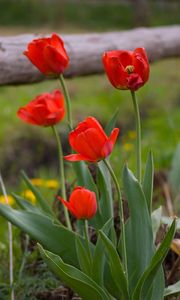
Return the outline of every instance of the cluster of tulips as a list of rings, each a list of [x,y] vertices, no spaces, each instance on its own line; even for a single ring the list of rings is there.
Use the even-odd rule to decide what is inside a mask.
[[[143,178],[141,173],[141,130],[139,110],[135,92],[148,81],[150,69],[146,52],[144,48],[138,48],[133,51],[117,50],[105,52],[102,56],[102,60],[108,79],[115,88],[122,90],[130,90],[135,113],[136,129],[136,176],[125,166],[123,172],[123,189],[129,208],[129,219],[125,222],[123,209],[122,194],[118,180],[110,163],[109,157],[112,151],[119,133],[119,128],[114,128],[117,116],[113,116],[105,131],[94,117],[89,116],[74,128],[72,118],[70,97],[62,74],[68,66],[70,61],[62,40],[56,33],[50,37],[35,39],[28,44],[27,49],[24,53],[31,62],[45,75],[59,77],[62,89],[39,95],[25,106],[20,108],[17,113],[18,117],[25,122],[34,125],[47,127],[51,126],[57,142],[59,165],[61,195],[57,197],[63,205],[66,227],[59,221],[46,201],[28,179],[27,175],[23,174],[25,182],[35,195],[40,207],[34,207],[16,194],[15,198],[22,210],[17,210],[0,205],[0,214],[37,240],[42,257],[48,265],[60,278],[64,282],[79,294],[83,299],[92,300],[118,299],[123,300],[162,300],[167,293],[165,289],[165,282],[162,264],[168,250],[175,231],[175,222],[174,220],[159,248],[155,249],[154,231],[151,217],[153,182],[153,164],[152,153],[148,155],[145,172]],[[78,183],[74,188],[68,201],[66,194],[64,160],[73,163]],[[69,142],[73,152],[64,157],[59,133],[56,126],[66,116],[69,133]],[[114,227],[114,214],[113,210],[114,196],[118,200],[120,224],[120,238],[116,233]],[[89,236],[89,225],[95,228],[97,235],[96,245],[92,243]],[[97,168],[96,180],[95,181],[88,167],[88,162],[96,164]],[[76,232],[73,228],[69,212],[77,219]],[[112,181],[116,189],[116,194],[112,194]]]

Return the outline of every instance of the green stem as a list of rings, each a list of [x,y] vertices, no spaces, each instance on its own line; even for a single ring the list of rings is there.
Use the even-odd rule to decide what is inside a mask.
[[[87,249],[89,258],[90,260],[90,265],[92,265],[92,256],[90,248],[90,244],[88,243],[90,243],[89,239],[88,228],[88,221],[86,220],[84,220],[84,235]]]
[[[62,148],[61,141],[56,128],[55,126],[52,126],[52,129],[56,139],[57,143],[58,152],[59,162],[59,173],[61,181],[61,187],[62,197],[65,201],[67,199],[66,194],[65,179],[64,172],[64,168],[63,153]],[[72,230],[71,222],[70,221],[69,214],[67,209],[63,204],[65,218],[66,224],[68,228],[68,229]]]
[[[65,81],[63,75],[64,74],[60,74],[60,78],[59,76],[60,81],[63,91],[65,98],[66,103],[67,115],[68,123],[71,131],[73,128],[73,126],[71,112],[71,105],[70,98],[67,87],[66,86]]]
[[[124,217],[123,208],[123,204],[122,200],[121,193],[118,181],[114,172],[108,160],[104,159],[106,160],[103,160],[106,166],[110,173],[115,185],[118,195],[119,206],[120,216],[121,227],[122,241],[122,253],[123,263],[126,275],[126,277],[128,277],[127,262],[126,246],[125,233]]]
[[[138,181],[141,182],[141,132],[140,115],[137,100],[136,95],[134,91],[131,91],[131,92],[133,103],[135,113],[136,127],[136,135],[137,133],[136,142],[136,172]]]

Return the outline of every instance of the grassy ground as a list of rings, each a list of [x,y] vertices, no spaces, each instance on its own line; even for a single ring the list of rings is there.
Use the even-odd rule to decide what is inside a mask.
[[[174,149],[180,137],[179,123],[180,119],[179,104],[180,87],[179,86],[180,75],[177,71],[180,65],[180,59],[170,59],[156,63],[151,66],[151,77],[148,83],[137,93],[139,100],[142,119],[142,135],[143,153],[147,155],[147,150],[151,145],[155,158],[156,168],[169,168]],[[111,117],[118,107],[119,113],[118,124],[121,129],[120,140],[119,138],[120,145],[116,146],[116,151],[124,159],[128,158],[131,167],[134,165],[134,141],[128,131],[134,130],[134,125],[133,112],[130,94],[128,91],[119,91],[114,89],[109,83],[104,75],[100,76],[99,75],[82,78],[67,80],[67,84],[71,94],[73,115],[75,124],[88,115],[92,115],[96,117],[105,125]],[[19,107],[25,104],[35,96],[45,91],[49,91],[60,86],[58,81],[47,81],[41,83],[16,87],[1,87],[0,92],[0,101],[1,105],[0,118],[0,142],[2,146],[0,151],[1,155],[1,162],[4,160],[9,147],[12,147],[12,139],[14,141],[14,136],[22,134],[26,138],[26,130],[32,130],[31,126],[23,124],[16,116],[16,112]],[[42,135],[50,134],[49,129],[33,128],[35,133]],[[60,125],[63,131],[64,127]]]

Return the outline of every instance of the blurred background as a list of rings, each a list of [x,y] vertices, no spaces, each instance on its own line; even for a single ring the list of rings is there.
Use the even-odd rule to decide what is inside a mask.
[[[69,33],[81,33],[126,30],[141,26],[151,27],[158,26],[168,26],[180,23],[180,1],[176,0],[62,0],[0,0],[0,35],[4,36],[30,33],[47,34],[53,32],[60,34]],[[149,82],[137,92],[142,120],[142,134],[143,168],[144,168],[149,148],[153,151],[155,163],[155,195],[154,208],[160,203],[164,204],[166,196],[163,188],[168,182],[168,191],[175,197],[174,207],[176,214],[180,210],[178,198],[179,192],[180,170],[177,166],[180,162],[180,148],[178,144],[180,140],[180,58],[172,58],[159,61],[151,65],[151,74]],[[40,188],[49,198],[53,198],[57,188],[57,154],[56,145],[52,135],[51,129],[34,127],[23,123],[17,118],[16,113],[19,107],[25,104],[42,92],[49,91],[60,87],[58,80],[45,81],[40,83],[15,86],[0,86],[0,169],[8,191],[8,195],[13,191],[20,192],[24,191],[20,178],[20,170],[24,169],[31,178],[42,178]],[[128,161],[129,166],[133,171],[135,167],[134,153],[135,149],[135,129],[133,109],[129,91],[118,91],[111,86],[105,75],[94,75],[89,77],[75,78],[66,80],[72,101],[74,125],[88,115],[94,115],[105,126],[117,109],[119,109],[119,117],[116,125],[120,127],[120,137],[111,158],[116,172],[119,178],[123,164]],[[59,124],[58,129],[62,135],[65,154],[69,151],[66,128],[64,124]],[[7,234],[1,225],[0,253],[6,247]],[[73,180],[72,171],[70,167],[66,170],[69,181]],[[0,272],[0,277],[5,274],[6,264],[5,262]],[[6,250],[0,257],[2,262],[6,254]],[[29,200],[34,201],[33,196],[29,194]],[[19,251],[19,245],[15,245],[15,251]],[[18,293],[24,292],[24,286]],[[19,299],[25,299],[19,294]],[[17,270],[19,266],[17,257]],[[170,182],[176,182],[175,186]],[[0,224],[4,224],[0,218]],[[52,282],[48,281],[50,287]]]

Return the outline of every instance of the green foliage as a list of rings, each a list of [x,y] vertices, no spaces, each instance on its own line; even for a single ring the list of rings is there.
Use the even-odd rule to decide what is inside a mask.
[[[119,1],[114,2],[108,1],[97,1],[93,2],[85,1],[81,2],[77,1],[60,0],[46,1],[39,0],[39,1],[28,0],[24,1],[22,0],[18,1],[10,0],[1,0],[0,21],[0,25],[10,26],[25,26],[32,27],[47,26],[54,29],[57,25],[67,29],[76,30],[73,28],[78,28],[82,30],[98,30],[132,28],[135,24],[135,19],[133,7],[130,0],[126,3]],[[178,23],[179,19],[178,10],[180,9],[177,0],[175,4],[169,5],[165,1],[162,6],[158,1],[149,1],[149,26],[167,25]],[[2,13],[7,12],[9,13]]]
[[[173,157],[171,171],[169,175],[170,182],[174,196],[176,197],[180,192],[180,142],[177,146]]]
[[[27,186],[32,192],[35,196],[41,208],[44,212],[46,214],[50,216],[52,216],[53,212],[52,214],[52,209],[50,205],[48,203],[46,199],[44,199],[44,198],[37,188],[33,185],[27,175],[26,175],[24,171],[21,172],[22,177],[25,182]]]
[[[140,279],[133,293],[132,300],[141,300],[148,299],[147,296],[152,285],[155,277],[155,275],[158,271],[167,253],[175,233],[175,220],[174,220],[163,241],[158,249],[152,258],[150,264]],[[150,298],[153,300],[161,300],[163,295],[163,292],[161,296],[160,294],[160,298],[156,293],[155,298]]]
[[[152,232],[151,219],[149,213],[146,199],[142,190],[141,186],[130,170],[125,166],[123,173],[123,184],[125,193],[128,203],[130,211],[130,216],[126,224],[125,230],[126,232],[126,246],[127,252],[128,270],[130,290],[132,293],[137,283],[139,278],[147,268],[149,264],[154,252],[153,245],[153,236]],[[141,255],[138,254],[141,253]]]
[[[64,263],[60,257],[52,253],[45,250],[40,246],[39,245],[40,252],[43,258],[52,271],[53,270],[56,275],[60,277],[63,281],[80,295],[85,300],[90,300],[94,299],[101,300],[109,300],[109,298],[105,291],[99,286],[92,279],[76,268],[70,265]]]
[[[151,151],[148,156],[147,162],[146,165],[145,172],[142,185],[142,188],[146,199],[149,212],[151,215],[152,205],[153,188],[154,170],[153,157]]]
[[[78,261],[75,248],[75,243],[76,235],[74,232],[70,231],[63,226],[53,224],[53,220],[51,220],[48,216],[31,212],[23,211],[19,211],[11,208],[5,205],[0,204],[0,214],[19,228],[27,233],[34,239],[43,245],[47,249],[63,257],[64,260],[71,264],[76,266],[78,265]]]
[[[100,237],[102,240],[105,246],[107,253],[108,260],[110,267],[112,277],[121,298],[129,300],[128,289],[127,281],[122,263],[117,251],[115,247],[111,241],[102,231],[99,231]]]

